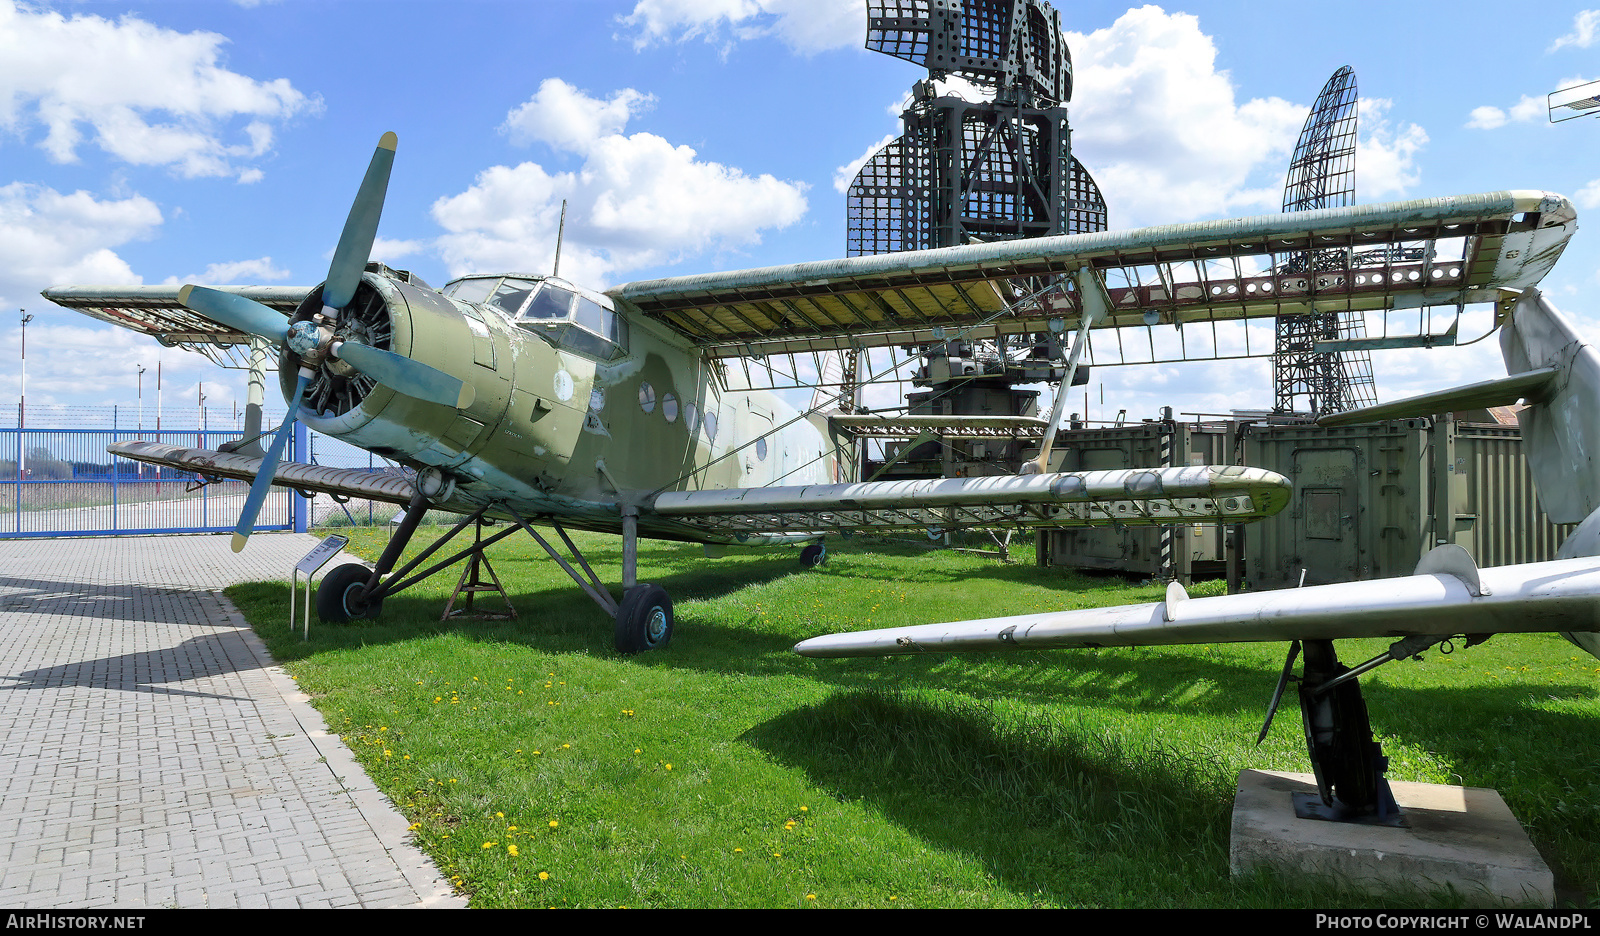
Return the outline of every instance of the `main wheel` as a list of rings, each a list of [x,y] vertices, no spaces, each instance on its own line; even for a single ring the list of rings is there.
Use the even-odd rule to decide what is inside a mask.
[[[317,590],[316,601],[318,615],[326,623],[343,623],[351,620],[376,618],[381,610],[382,600],[368,602],[361,599],[361,594],[373,571],[360,563],[349,563],[338,567],[323,578]]]
[[[800,557],[800,562],[803,568],[817,568],[826,561],[826,550],[824,545],[820,543],[814,543],[803,548]]]
[[[673,611],[672,602],[664,587],[652,584],[640,584],[628,589],[619,606],[615,624],[614,641],[616,649],[622,654],[631,654],[665,647],[671,639],[673,627]]]

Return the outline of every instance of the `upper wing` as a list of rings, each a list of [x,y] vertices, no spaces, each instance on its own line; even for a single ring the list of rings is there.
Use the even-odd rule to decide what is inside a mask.
[[[185,308],[178,299],[182,285],[167,286],[57,286],[43,291],[44,297],[59,305],[154,338],[166,346],[187,345],[216,346],[249,345],[252,335]],[[287,318],[315,287],[299,286],[216,286],[210,288],[247,297],[283,313]]]
[[[1209,522],[1247,522],[1275,514],[1287,504],[1292,488],[1287,478],[1261,468],[1194,466],[1177,468],[1125,470],[670,492],[657,496],[654,512],[707,532],[739,538],[779,533],[945,531],[967,528],[1065,528],[1090,526]]]
[[[1192,599],[1174,582],[1165,602],[827,635],[798,643],[794,651],[812,657],[867,656],[935,652],[1168,645],[1219,642],[1274,641],[1600,630],[1600,558],[1588,557],[1477,570],[1463,548],[1446,544],[1425,557],[1414,576],[1214,597]]]
[[[405,505],[411,501],[413,488],[411,480],[395,475],[357,469],[341,469],[284,462],[279,462],[274,477],[274,484],[303,490],[382,501]],[[195,472],[205,477],[223,477],[249,481],[255,478],[265,460],[260,457],[167,445],[142,441],[113,443],[107,449],[110,453],[135,460]]]
[[[1574,207],[1562,196],[1541,192],[1511,191],[1116,231],[1036,238],[628,283],[607,294],[673,327],[717,355],[731,356],[938,342],[946,328],[961,327],[969,340],[1046,331],[1052,318],[1070,330],[1087,308],[1102,315],[1095,327],[1108,327],[1494,301],[1498,287],[1531,287],[1553,266],[1576,227]],[[1010,280],[1077,273],[1082,267],[1093,273],[1091,289],[1070,286],[1032,301],[1014,299]]]

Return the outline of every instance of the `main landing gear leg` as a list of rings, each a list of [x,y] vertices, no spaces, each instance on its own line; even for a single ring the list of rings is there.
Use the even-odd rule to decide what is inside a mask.
[[[518,523],[567,573],[580,588],[615,621],[614,644],[619,653],[631,654],[665,647],[670,641],[673,629],[673,611],[671,598],[660,585],[637,583],[637,507],[622,507],[623,545],[623,598],[619,604],[600,582],[576,546],[559,524],[552,525],[582,570],[582,575],[543,537],[519,515],[507,506]]]
[[[1372,736],[1368,712],[1357,681],[1347,667],[1339,663],[1331,640],[1304,641],[1305,661],[1299,692],[1307,744],[1324,810],[1311,809],[1314,818],[1355,819],[1376,814],[1380,820],[1387,820],[1397,811],[1384,776],[1389,762]]]
[[[341,623],[354,619],[376,618],[381,611],[382,597],[377,590],[383,576],[390,571],[412,536],[430,504],[420,490],[414,493],[398,528],[381,557],[376,568],[370,570],[360,563],[351,563],[340,566],[324,577],[317,591],[317,606],[319,617],[329,623]]]
[[[426,497],[418,495],[413,498],[399,527],[373,570],[357,563],[340,566],[324,578],[317,595],[318,611],[324,622],[337,623],[361,617],[376,617],[383,600],[457,562],[474,555],[481,555],[483,550],[516,532],[518,527],[510,527],[465,549],[417,574],[409,574],[465,529],[479,521],[488,509],[488,504],[460,520],[452,529],[391,575],[389,571],[398,560],[429,506]]]

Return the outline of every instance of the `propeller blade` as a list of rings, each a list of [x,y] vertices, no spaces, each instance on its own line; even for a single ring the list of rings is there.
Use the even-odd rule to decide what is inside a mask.
[[[399,354],[355,342],[344,342],[334,348],[335,355],[374,379],[406,395],[422,400],[461,409],[469,408],[475,398],[475,388],[461,380],[435,368]]]
[[[235,529],[231,549],[236,553],[241,552],[253,530],[254,524],[268,492],[288,439],[292,432],[304,393],[309,382],[309,374],[302,372],[297,381],[292,410],[287,413],[255,478]]]
[[[397,135],[387,131],[380,140],[350,211],[332,260],[323,292],[323,304],[334,309],[343,309],[352,300],[369,257],[379,223],[397,145]]]
[[[179,302],[186,307],[216,321],[245,332],[277,342],[283,341],[289,324],[285,316],[267,306],[245,297],[200,286],[186,285],[179,292]]]

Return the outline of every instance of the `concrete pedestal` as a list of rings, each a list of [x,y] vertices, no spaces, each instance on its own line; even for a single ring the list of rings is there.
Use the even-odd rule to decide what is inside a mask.
[[[1553,875],[1497,792],[1492,790],[1394,781],[1390,786],[1409,827],[1399,828],[1297,819],[1290,797],[1296,792],[1316,793],[1315,777],[1307,774],[1246,770],[1240,775],[1231,831],[1230,862],[1234,875],[1265,866],[1287,875],[1335,876],[1347,886],[1373,892],[1452,888],[1474,905],[1515,905],[1549,907],[1554,903]]]

